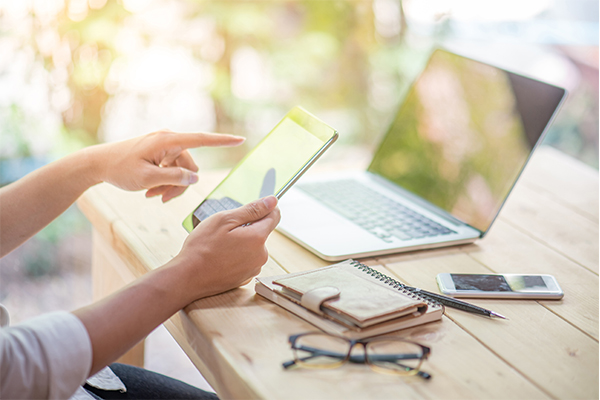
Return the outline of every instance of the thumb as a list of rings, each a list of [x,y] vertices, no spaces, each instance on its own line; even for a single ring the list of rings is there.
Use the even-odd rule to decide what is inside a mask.
[[[198,175],[194,172],[184,168],[174,166],[172,167],[153,167],[152,173],[150,174],[145,183],[148,188],[165,185],[186,186],[198,182]]]
[[[230,211],[230,216],[236,227],[260,220],[266,216],[272,211],[274,210],[277,204],[277,198],[274,196],[269,196],[264,198],[257,200],[234,210]]]

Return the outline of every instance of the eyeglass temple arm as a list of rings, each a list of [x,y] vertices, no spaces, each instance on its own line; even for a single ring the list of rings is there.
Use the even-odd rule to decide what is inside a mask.
[[[416,374],[424,379],[430,379],[432,376],[428,373],[424,371],[420,370]]]
[[[396,362],[399,360],[408,360],[421,359],[422,357],[417,354],[413,354],[407,353],[409,354],[381,354],[369,355],[369,359],[373,361],[384,362],[384,361],[391,362]],[[350,362],[364,363],[365,357],[364,355],[350,355]]]
[[[393,362],[400,366],[409,370],[414,370],[414,368],[399,363],[396,361],[403,359],[410,359],[421,358],[414,354],[382,354],[378,355],[370,356],[370,359],[381,362],[384,361]],[[305,361],[318,356],[325,356],[337,358],[345,358],[344,354],[326,351],[309,347],[302,346],[297,350],[300,350],[313,353],[311,355],[301,358],[300,361]],[[348,358],[351,363],[365,363],[366,360],[364,355],[353,355]],[[283,369],[288,369],[296,364],[296,360],[292,360],[282,363]],[[431,375],[426,372],[419,370],[416,374],[425,379],[430,379]]]
[[[284,369],[288,369],[296,365],[296,361],[295,360],[292,360],[282,363],[282,365]],[[416,372],[416,374],[424,379],[430,379],[432,376],[428,373],[424,371],[420,370]],[[407,369],[412,370],[413,368],[406,366],[402,364],[397,364],[400,366]],[[314,357],[316,357],[314,355],[312,356],[302,358],[301,362]]]
[[[302,346],[296,349],[312,353],[311,355],[304,357],[298,360],[303,361],[308,360],[315,357],[324,356],[343,359],[347,356],[344,354],[332,352],[309,347]],[[296,360],[291,360],[281,364],[286,370],[296,364]]]
[[[284,369],[288,369],[296,364],[296,361],[294,360],[290,360],[283,363],[282,364],[282,365]]]
[[[417,354],[411,353],[407,353],[405,354],[377,354],[368,356],[370,360],[381,362],[385,361],[392,362],[396,362],[399,360],[411,360],[423,358]],[[311,353],[311,355],[301,359],[302,361],[308,359],[319,356],[323,356],[342,359],[346,357],[346,354],[338,353],[306,346],[301,346],[295,349]],[[364,363],[366,362],[364,353],[359,355],[350,355],[349,361],[353,363]]]
[[[374,355],[369,356],[370,361],[382,362],[386,361],[397,365],[411,371],[415,369],[411,367],[398,362],[400,360],[404,360],[417,359],[422,358],[418,356],[413,354],[400,354],[396,355],[392,354],[387,355],[383,354],[383,355]],[[362,355],[354,355],[349,358],[350,363],[365,363],[365,357]],[[425,379],[430,379],[431,375],[425,371],[419,370],[415,373]]]

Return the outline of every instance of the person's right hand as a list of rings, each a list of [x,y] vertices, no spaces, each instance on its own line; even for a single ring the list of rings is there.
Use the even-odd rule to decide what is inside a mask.
[[[101,144],[87,148],[86,151],[95,161],[96,176],[91,179],[108,182],[122,189],[133,191],[147,189],[146,197],[162,196],[163,203],[183,193],[188,186],[198,181],[198,168],[187,149],[199,147],[236,146],[242,144],[245,138],[233,135],[209,133],[176,133],[167,130],[163,130],[119,142]]]
[[[180,253],[172,261],[176,267],[185,269],[183,276],[187,277],[184,288],[190,295],[190,302],[196,299],[220,293],[241,286],[260,273],[261,267],[267,262],[268,254],[265,244],[267,238],[280,221],[280,215],[276,197],[268,196],[234,210],[220,212],[204,220],[194,229],[186,240]]]

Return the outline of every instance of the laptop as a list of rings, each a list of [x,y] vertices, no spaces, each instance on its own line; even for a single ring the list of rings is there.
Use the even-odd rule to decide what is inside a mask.
[[[433,52],[424,70],[412,85],[375,153],[366,171],[336,173],[301,180],[279,201],[282,218],[277,230],[325,260],[334,261],[471,243],[486,235],[533,152],[566,96],[564,89],[438,48]]]

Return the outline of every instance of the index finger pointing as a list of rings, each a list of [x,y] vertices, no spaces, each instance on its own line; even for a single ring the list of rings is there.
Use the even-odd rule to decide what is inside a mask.
[[[235,146],[239,145],[245,141],[244,137],[227,134],[205,133],[177,133],[170,137],[169,140],[172,145],[180,146],[183,148],[207,147],[228,146]]]

